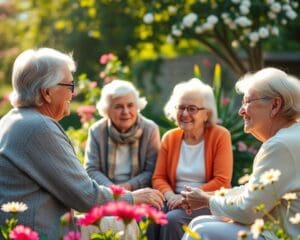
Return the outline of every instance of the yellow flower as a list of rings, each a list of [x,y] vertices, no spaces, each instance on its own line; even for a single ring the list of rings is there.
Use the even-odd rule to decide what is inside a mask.
[[[14,213],[19,212],[23,212],[27,210],[28,208],[26,204],[22,202],[9,202],[5,204],[2,204],[1,209],[2,211],[7,212],[12,212]]]
[[[253,236],[254,239],[258,239],[259,236],[264,229],[264,220],[262,219],[256,219],[253,225],[251,225],[251,232]]]
[[[201,236],[196,232],[191,230],[187,225],[183,225],[182,227],[185,232],[192,238],[195,240],[201,240]]]
[[[298,198],[297,197],[296,193],[286,193],[281,197],[284,199],[288,201],[294,200]]]
[[[277,181],[278,181],[279,177],[281,174],[280,170],[269,169],[271,170],[265,172],[265,174],[264,172],[260,178],[260,182],[264,185],[272,184],[273,183]]]
[[[300,213],[296,213],[294,217],[290,217],[290,219],[289,219],[292,224],[300,224]]]

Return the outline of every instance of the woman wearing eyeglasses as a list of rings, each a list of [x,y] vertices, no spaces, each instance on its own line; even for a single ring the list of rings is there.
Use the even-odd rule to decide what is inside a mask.
[[[189,228],[201,235],[201,239],[208,240],[228,240],[237,239],[239,233],[241,239],[277,240],[282,239],[299,239],[300,235],[299,221],[300,213],[300,150],[299,146],[300,140],[300,80],[276,68],[265,68],[253,74],[247,74],[236,83],[236,90],[243,95],[243,101],[239,113],[244,120],[244,132],[249,133],[263,143],[254,160],[252,173],[247,184],[227,190],[223,196],[214,196],[194,188],[187,188],[182,194],[185,203],[189,209],[199,209],[209,207],[213,215],[196,217],[190,224]],[[183,240],[192,240],[192,237],[186,234]]]
[[[187,186],[196,187],[209,192],[217,190],[223,187],[229,187],[232,175],[233,160],[231,142],[231,137],[229,131],[223,127],[216,125],[217,121],[217,114],[213,91],[211,87],[203,83],[198,79],[194,78],[186,82],[180,83],[176,85],[171,96],[164,109],[166,116],[171,120],[175,120],[178,127],[167,132],[163,137],[154,173],[152,179],[153,188],[158,189],[164,196],[166,200],[166,207],[168,224],[160,228],[160,231],[154,230],[149,232],[149,237],[155,239],[172,240],[181,239],[183,233],[182,224],[188,224],[193,217],[209,213],[208,209],[203,209],[194,211],[188,215],[181,207],[182,199],[180,192]],[[151,236],[155,232],[160,236]]]

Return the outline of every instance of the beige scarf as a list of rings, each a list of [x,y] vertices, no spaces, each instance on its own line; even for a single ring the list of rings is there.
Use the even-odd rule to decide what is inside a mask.
[[[142,120],[139,116],[137,122],[127,133],[120,133],[112,124],[110,118],[108,121],[108,177],[113,180],[116,164],[116,152],[119,144],[125,144],[129,145],[131,162],[131,177],[138,175],[139,169],[138,153],[139,147],[139,140],[143,133],[142,123],[144,122]]]

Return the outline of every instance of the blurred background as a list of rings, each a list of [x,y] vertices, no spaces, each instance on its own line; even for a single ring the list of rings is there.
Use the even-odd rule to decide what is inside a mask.
[[[258,142],[243,133],[241,120],[237,115],[240,99],[234,92],[234,84],[245,72],[258,70],[264,66],[274,66],[282,69],[293,75],[300,76],[300,35],[299,2],[294,0],[260,1],[243,0],[239,1],[223,0],[214,1],[178,0],[145,1],[137,0],[0,0],[0,119],[11,107],[9,100],[11,72],[13,61],[19,53],[28,48],[49,47],[72,53],[77,64],[77,71],[74,78],[77,84],[77,95],[72,104],[72,114],[61,122],[74,144],[82,162],[87,131],[88,127],[99,118],[93,107],[100,96],[102,86],[113,79],[120,78],[133,82],[147,99],[148,104],[143,114],[158,123],[162,134],[175,125],[165,119],[162,109],[176,83],[197,77],[213,86],[217,100],[220,123],[231,131],[235,158],[235,173],[233,184],[238,184],[238,178],[251,171],[252,159],[259,146]]]

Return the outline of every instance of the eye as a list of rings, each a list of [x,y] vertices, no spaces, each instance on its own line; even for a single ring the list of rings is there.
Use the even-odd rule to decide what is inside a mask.
[[[188,112],[193,113],[194,113],[198,110],[197,107],[193,106],[188,106],[187,110],[188,108]]]

